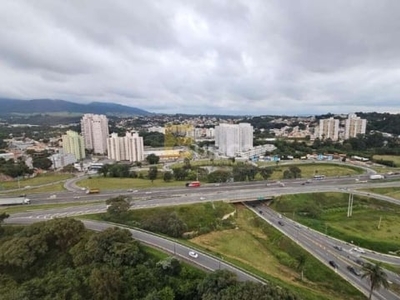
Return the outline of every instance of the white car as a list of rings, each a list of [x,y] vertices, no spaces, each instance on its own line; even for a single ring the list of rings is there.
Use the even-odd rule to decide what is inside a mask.
[[[205,197],[200,197],[200,200],[205,200]]]
[[[198,258],[198,253],[197,253],[193,251],[189,251],[188,255],[189,253],[189,257],[190,256],[194,258]]]
[[[365,253],[365,249],[364,251],[363,249],[358,247],[354,247],[353,249],[352,247],[352,250],[363,254]]]
[[[76,199],[80,199],[80,196],[75,196],[72,198]]]

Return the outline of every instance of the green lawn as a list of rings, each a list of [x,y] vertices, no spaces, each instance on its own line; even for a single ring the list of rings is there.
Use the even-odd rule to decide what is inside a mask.
[[[314,194],[304,194],[281,196],[272,203],[271,207],[291,218],[309,227],[337,238],[348,242],[352,241],[356,245],[384,253],[400,250],[400,228],[398,225],[400,222],[400,206],[387,202],[365,197],[354,195],[353,214],[350,218],[347,217],[348,195],[340,193],[316,193]]]
[[[146,188],[169,187],[180,186],[184,188],[186,181],[176,181],[166,182],[161,179],[157,179],[152,183],[149,179],[131,178],[105,178],[100,176],[98,177],[93,177],[89,179],[85,179],[77,182],[77,186],[88,188],[98,188],[102,190],[123,189],[142,189]]]
[[[47,174],[42,174],[35,176],[37,177],[26,179],[20,179],[18,185],[18,180],[10,181],[11,182],[7,181],[0,182],[0,190],[5,190],[23,188],[27,186],[33,187],[36,186],[64,180],[74,177],[70,174],[63,174],[45,173]]]
[[[48,209],[60,208],[71,207],[87,205],[93,204],[104,203],[104,201],[95,201],[97,202],[92,202],[88,203],[84,202],[77,202],[54,204],[40,204],[20,205],[14,206],[0,207],[0,214],[4,212],[10,214],[24,212],[38,210],[44,210],[44,212]]]
[[[400,188],[396,187],[391,187],[387,188],[379,188],[365,189],[365,191],[369,191],[370,192],[379,194],[387,196],[398,199],[400,200]]]
[[[29,195],[30,194],[44,193],[55,192],[64,191],[64,183],[56,183],[54,184],[53,184],[41,187],[25,189],[22,189],[18,191],[3,193],[0,194],[0,196],[4,197],[9,196],[17,196],[23,194]]]
[[[355,167],[344,165],[329,164],[325,163],[321,164],[315,163],[310,164],[298,164],[278,165],[272,174],[271,179],[282,179],[284,171],[288,169],[292,166],[298,166],[301,170],[301,178],[311,178],[316,175],[324,175],[328,177],[340,176],[355,175],[364,173],[364,170]]]
[[[396,166],[400,167],[400,156],[392,155],[374,155],[373,158],[375,160],[386,160],[393,161],[396,165]]]

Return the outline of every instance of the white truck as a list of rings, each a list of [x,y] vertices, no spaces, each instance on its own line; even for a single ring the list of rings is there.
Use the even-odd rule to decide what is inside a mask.
[[[378,174],[374,174],[369,176],[370,180],[378,180],[386,178],[382,175]]]
[[[0,205],[21,205],[30,204],[30,199],[23,197],[16,197],[14,198],[0,198]]]

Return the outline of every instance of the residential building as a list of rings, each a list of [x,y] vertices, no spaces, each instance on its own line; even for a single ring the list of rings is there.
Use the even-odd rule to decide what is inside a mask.
[[[57,169],[62,168],[68,165],[73,164],[77,161],[77,160],[74,154],[72,153],[57,153],[52,155],[48,158],[52,161],[52,168]]]
[[[367,123],[366,119],[362,119],[355,114],[349,114],[347,119],[345,120],[345,124],[344,139],[348,139],[353,137],[357,137],[358,134],[365,134],[366,132],[366,123]]]
[[[143,137],[141,137],[135,132],[126,132],[126,137],[118,137],[118,133],[112,133],[111,137],[107,138],[107,146],[108,158],[118,161],[127,161],[136,162],[144,160],[144,150]]]
[[[81,129],[85,147],[86,149],[93,150],[94,153],[101,154],[105,154],[107,150],[107,139],[109,135],[108,120],[106,116],[104,115],[89,114],[85,114],[81,120]]]
[[[253,149],[253,127],[248,123],[240,123],[238,124],[221,124],[215,127],[215,144],[218,148],[218,152],[223,155],[231,157],[240,156],[240,153]]]
[[[83,137],[78,134],[77,132],[70,130],[68,130],[65,135],[62,136],[62,144],[63,152],[72,154],[75,156],[76,160],[81,160],[85,158],[85,149]]]
[[[324,139],[330,139],[333,141],[337,141],[339,137],[339,120],[331,117],[332,118],[326,119],[321,119],[319,122],[318,135],[319,139],[323,140]]]

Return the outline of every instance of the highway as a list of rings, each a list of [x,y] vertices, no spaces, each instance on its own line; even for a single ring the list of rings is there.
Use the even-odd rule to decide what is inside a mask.
[[[355,275],[347,270],[347,266],[351,266],[359,270],[362,268],[361,264],[366,261],[364,258],[369,258],[395,264],[400,264],[400,258],[391,256],[379,254],[365,249],[364,255],[353,250],[355,246],[335,239],[315,231],[279,214],[257,201],[245,204],[252,210],[271,225],[294,241],[330,268],[329,261],[334,261],[338,267],[333,270],[367,295],[369,290],[369,283],[367,280]],[[375,299],[400,299],[399,295],[395,294],[389,290],[382,289],[374,293]],[[393,283],[400,284],[400,277],[392,272],[388,272],[388,279]]]
[[[254,200],[261,196],[266,197],[298,193],[335,192],[353,193],[373,197],[398,204],[400,201],[389,197],[356,190],[361,188],[384,187],[400,186],[400,181],[379,180],[362,183],[356,183],[356,178],[363,182],[369,177],[365,176],[328,178],[324,180],[314,180],[308,184],[304,179],[288,180],[283,180],[279,182],[261,182],[247,183],[215,184],[205,185],[199,188],[176,187],[165,189],[139,190],[132,192],[126,190],[110,191],[102,191],[101,194],[87,195],[82,191],[64,192],[29,196],[33,203],[43,204],[45,203],[82,202],[88,201],[88,204],[63,208],[57,208],[44,211],[32,211],[13,214],[6,222],[28,224],[39,221],[60,217],[75,216],[84,214],[104,212],[106,209],[104,200],[121,194],[129,196],[131,200],[132,209],[195,203],[209,201],[239,201]],[[333,259],[339,267],[336,272],[361,290],[366,293],[369,287],[368,283],[348,271],[346,267],[351,265],[359,269],[362,267],[355,262],[362,259],[361,256],[379,261],[400,265],[400,258],[376,253],[365,249],[366,253],[362,254],[355,252],[351,244],[336,240],[307,228],[284,217],[279,218],[278,214],[267,207],[248,203],[253,211],[272,225],[295,241],[329,267],[328,262]],[[247,280],[249,275],[215,258],[202,254],[196,259],[190,258],[187,254],[190,249],[165,239],[150,238],[146,235],[139,235],[139,240],[158,247],[185,259],[193,260],[197,264],[206,269],[213,270],[220,268],[232,268],[241,280]],[[382,290],[375,292],[375,299],[400,299],[400,297],[387,290]],[[89,229],[99,230],[111,225],[98,222],[84,221]],[[398,276],[388,271],[392,283],[400,284]],[[133,235],[136,239],[139,231],[131,230]],[[284,226],[279,226],[278,221],[284,222]],[[337,250],[333,246],[340,246],[342,250]],[[55,199],[50,199],[51,195],[56,195]],[[393,176],[392,179],[399,179],[399,176]],[[102,203],[90,203],[94,201],[99,201]],[[257,279],[250,276],[252,281]]]

